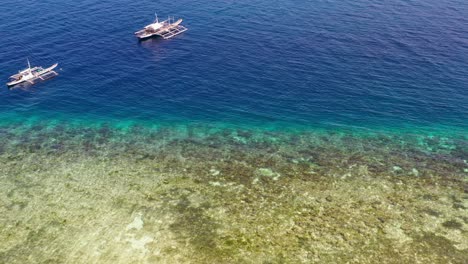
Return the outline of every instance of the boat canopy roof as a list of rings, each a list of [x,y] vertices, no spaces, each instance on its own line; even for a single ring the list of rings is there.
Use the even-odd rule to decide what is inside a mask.
[[[151,29],[156,30],[161,28],[162,26],[163,28],[163,24],[158,22],[159,23],[154,23],[147,26],[146,27],[147,29]]]

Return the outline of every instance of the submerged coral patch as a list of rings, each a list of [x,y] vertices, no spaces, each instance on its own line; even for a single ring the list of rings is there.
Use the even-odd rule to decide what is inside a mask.
[[[468,254],[466,210],[467,168],[468,145],[465,136],[440,136],[388,133],[356,133],[348,131],[272,131],[195,125],[191,126],[146,127],[138,126],[121,128],[107,124],[93,127],[40,123],[33,125],[6,125],[0,128],[3,139],[0,143],[0,263],[51,262],[64,263],[127,263],[131,262],[184,263],[299,263],[393,262],[396,254],[401,262],[412,262],[415,258],[425,263],[464,263]]]

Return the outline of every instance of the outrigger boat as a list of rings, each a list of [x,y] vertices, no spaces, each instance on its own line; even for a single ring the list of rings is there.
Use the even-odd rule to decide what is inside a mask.
[[[53,65],[45,69],[41,67],[35,67],[31,68],[29,60],[28,61],[28,68],[21,71],[17,74],[11,76],[10,78],[10,82],[7,83],[7,86],[10,87],[23,83],[28,82],[26,83],[34,84],[34,81],[38,79],[43,80],[47,79],[51,77],[51,75],[55,76],[59,75],[53,70],[58,66],[58,62]]]
[[[157,15],[156,14],[156,18],[153,23],[146,26],[141,30],[134,33],[140,40],[152,37],[157,36],[167,39],[171,38],[188,30],[185,26],[180,25],[183,20],[179,18],[176,22],[173,17],[170,17],[166,20],[159,22]]]

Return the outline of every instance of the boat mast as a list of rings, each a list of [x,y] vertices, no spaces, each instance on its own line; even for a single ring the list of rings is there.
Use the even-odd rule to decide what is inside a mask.
[[[31,68],[29,60],[29,58],[27,58],[28,68],[30,74],[31,72]]]

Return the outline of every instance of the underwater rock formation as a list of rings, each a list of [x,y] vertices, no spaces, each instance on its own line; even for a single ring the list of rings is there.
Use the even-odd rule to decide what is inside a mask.
[[[468,254],[468,227],[467,140],[464,136],[441,137],[407,134],[357,134],[350,132],[303,131],[285,132],[204,127],[152,128],[138,127],[122,129],[107,125],[93,128],[62,125],[51,126],[40,124],[34,126],[5,126],[0,130],[5,140],[0,142],[0,242],[0,263],[48,262],[57,263],[155,263],[358,263],[394,262],[397,255],[399,262],[444,263],[466,263]]]

